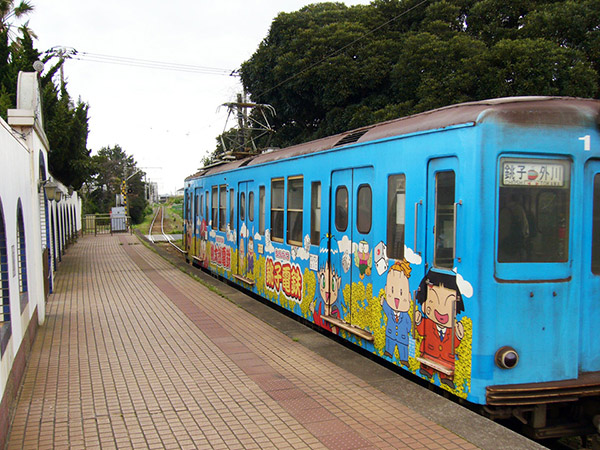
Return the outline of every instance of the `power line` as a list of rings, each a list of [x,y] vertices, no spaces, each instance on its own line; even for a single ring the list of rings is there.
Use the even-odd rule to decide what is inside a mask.
[[[217,68],[195,65],[153,60],[142,59],[112,55],[101,54],[88,52],[76,52],[71,55],[71,59],[83,61],[118,65],[122,65],[150,69],[156,69],[213,75],[226,76],[234,75],[232,69]]]

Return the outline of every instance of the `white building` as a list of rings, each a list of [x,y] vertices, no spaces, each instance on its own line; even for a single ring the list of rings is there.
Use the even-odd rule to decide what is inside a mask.
[[[71,192],[63,185],[52,178],[48,171],[48,142],[43,129],[40,88],[37,73],[21,73],[18,80],[17,108],[8,111],[8,124],[0,118],[0,273],[1,277],[0,350],[0,447],[4,446],[9,423],[9,411],[18,390],[26,360],[38,326],[44,322],[46,297],[52,290],[55,270],[67,246],[81,228],[81,202],[76,192]]]

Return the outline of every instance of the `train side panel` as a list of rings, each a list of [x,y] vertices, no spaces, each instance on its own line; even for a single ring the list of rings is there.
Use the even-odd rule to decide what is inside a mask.
[[[462,397],[477,401],[483,394],[473,395],[471,388],[471,355],[478,309],[474,287],[478,276],[478,265],[473,263],[480,250],[469,241],[472,230],[479,226],[478,179],[466,165],[472,165],[476,135],[474,127],[470,124],[448,130],[366,144],[226,174],[227,185],[235,185],[243,179],[251,179],[256,197],[261,187],[265,186],[264,235],[255,223],[254,229],[237,229],[246,239],[221,232],[209,217],[206,255],[195,255],[199,260],[208,261],[211,270],[394,363]],[[453,211],[445,211],[446,237],[438,232],[437,239],[457,240],[458,260],[447,262],[438,275],[433,271],[435,240],[433,232],[436,209],[436,176],[451,171],[456,192],[444,205],[453,208],[459,201],[457,237],[452,236]],[[437,325],[424,312],[428,292],[441,291],[450,295],[459,295],[463,306],[456,311],[451,301],[445,310],[444,337],[431,329]],[[290,243],[289,185],[302,176],[302,238]],[[337,194],[341,185],[346,187],[349,202],[348,227],[336,223]],[[358,223],[359,206],[367,186],[370,190],[371,211],[368,226]],[[312,197],[315,183],[321,191],[318,233],[315,237]],[[225,176],[220,175],[201,179],[209,190],[223,185]],[[228,222],[239,223],[239,195],[233,216]],[[283,211],[282,224],[274,223]],[[449,160],[455,161],[453,167],[443,166]],[[190,241],[202,240],[197,233]],[[260,216],[259,205],[255,204],[255,213]],[[281,185],[283,189],[283,204],[279,192]],[[253,237],[250,245],[246,235]]]
[[[546,103],[521,103],[518,99],[509,109],[491,107],[473,121],[325,150],[261,164],[235,163],[230,170],[218,170],[187,180],[186,245],[193,261],[455,395],[486,407],[493,417],[517,416],[536,425],[536,437],[549,436],[551,425],[545,418],[600,414],[597,399],[577,410],[580,398],[594,397],[600,388],[600,340],[594,338],[595,318],[600,315],[600,166],[597,105],[576,107],[559,99]],[[576,408],[545,413],[553,404],[562,409],[563,402]],[[383,124],[380,136],[386,135],[388,124]]]

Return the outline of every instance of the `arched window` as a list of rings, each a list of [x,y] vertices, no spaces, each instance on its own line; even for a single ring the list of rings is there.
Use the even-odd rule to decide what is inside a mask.
[[[68,209],[68,216],[69,228],[70,232],[69,237],[71,241],[74,240],[75,236],[75,232],[74,231],[75,229],[73,221],[73,206],[71,205]]]
[[[43,182],[47,179],[45,162],[43,153],[41,150],[39,153],[39,175],[40,187],[38,193],[39,198],[41,227],[42,249],[49,247],[48,222],[48,209],[47,200],[45,194],[45,190],[43,186]]]
[[[2,205],[0,201],[0,268],[2,301],[0,315],[0,345],[2,354],[3,354],[9,339],[11,332],[11,323],[9,285],[9,258],[7,246],[6,231]]]
[[[60,262],[62,261],[63,245],[63,238],[62,215],[62,208],[58,205],[56,209],[56,214],[55,218],[57,223],[56,227],[57,237],[57,251],[58,261]]]
[[[51,266],[52,272],[56,270],[57,261],[56,258],[57,254],[56,250],[57,246],[56,231],[56,220],[54,210],[50,209],[51,236],[52,263],[52,268]]]
[[[27,272],[26,249],[26,239],[24,221],[21,201],[19,199],[17,209],[17,257],[19,281],[21,312],[23,312],[24,308],[28,301],[28,289]]]

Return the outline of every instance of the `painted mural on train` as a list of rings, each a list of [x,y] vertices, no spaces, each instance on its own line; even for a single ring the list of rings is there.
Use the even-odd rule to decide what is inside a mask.
[[[264,235],[243,233],[236,248],[236,236],[213,232],[207,237],[206,225],[199,224],[200,235],[196,247],[200,258],[231,279],[235,273],[255,283],[253,287],[257,293],[329,331],[356,343],[397,365],[465,399],[470,389],[471,366],[472,322],[468,315],[468,302],[473,294],[473,287],[455,271],[438,272],[432,269],[415,279],[414,273],[424,272],[422,259],[408,247],[404,248],[404,258],[400,260],[388,259],[386,255],[386,243],[380,242],[372,250],[366,241],[353,243],[346,237],[339,243],[334,236],[324,236],[318,247],[311,244],[307,235],[303,247],[280,248],[270,240],[269,229]],[[373,337],[372,343],[349,332],[327,319],[337,319],[371,333]],[[343,279],[353,269],[358,274],[351,283],[344,284]]]
[[[465,299],[473,294],[473,288],[457,272],[441,273],[429,270],[421,279],[413,279],[413,267],[422,265],[421,258],[405,247],[406,258],[399,260],[388,260],[385,256],[385,243],[381,242],[373,251],[363,241],[352,245],[352,252],[341,250],[336,238],[325,236],[318,249],[317,259],[317,265],[302,271],[301,265],[290,262],[288,253],[266,246],[273,255],[258,259],[257,268],[262,265],[261,259],[266,260],[265,283],[267,295],[270,299],[324,328],[377,353],[392,362],[466,399],[470,388],[472,329],[472,321],[465,313]],[[373,334],[373,343],[368,342],[338,327],[326,318],[340,319]],[[359,273],[357,281],[343,285],[341,274],[349,271],[349,259],[353,262]],[[299,301],[300,275],[302,279],[301,301]],[[290,280],[294,280],[296,291],[290,289]],[[378,295],[374,295],[373,285],[379,287]],[[371,273],[373,282],[364,282]],[[289,254],[298,254],[297,249]],[[261,277],[259,269],[257,279]]]

